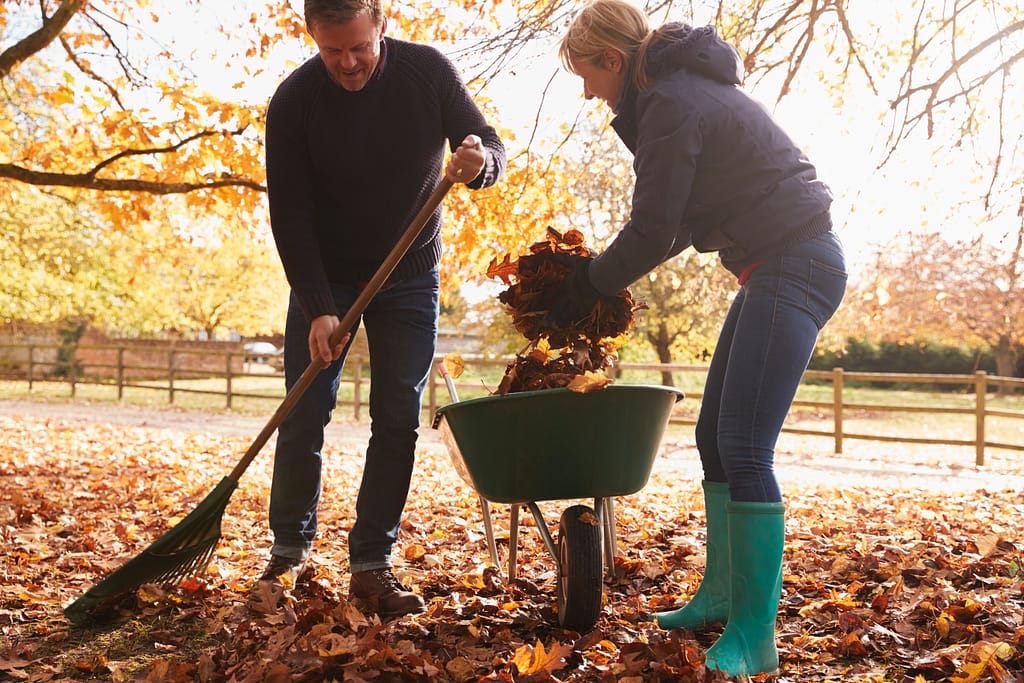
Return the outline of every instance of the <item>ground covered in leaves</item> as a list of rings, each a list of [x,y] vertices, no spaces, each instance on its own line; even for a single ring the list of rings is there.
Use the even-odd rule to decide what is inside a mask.
[[[698,478],[680,475],[679,459],[695,460],[696,452],[685,445],[661,456],[646,488],[617,502],[618,555],[614,578],[607,580],[601,617],[591,633],[560,630],[555,612],[555,566],[528,514],[522,517],[519,575],[512,583],[488,563],[478,500],[437,444],[421,449],[396,561],[396,573],[427,600],[427,613],[383,623],[348,598],[346,531],[350,528],[363,453],[349,444],[328,444],[316,568],[312,581],[281,601],[248,593],[270,547],[266,518],[271,453],[263,453],[245,474],[224,515],[223,537],[208,573],[168,592],[147,585],[103,622],[75,628],[63,617],[62,608],[137,553],[190,511],[237,462],[250,439],[204,432],[200,420],[193,433],[71,420],[0,415],[0,680],[285,681],[711,681],[701,656],[718,634],[662,631],[647,620],[651,612],[672,607],[696,590],[701,574],[704,525]],[[786,577],[778,624],[781,670],[768,681],[1024,681],[1024,495],[1016,485],[950,493],[837,482],[787,483]],[[507,506],[494,505],[500,554],[508,556]],[[552,528],[566,502],[555,501],[541,505]]]

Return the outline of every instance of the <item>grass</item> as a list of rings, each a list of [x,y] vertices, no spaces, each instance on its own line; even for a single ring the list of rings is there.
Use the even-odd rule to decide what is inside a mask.
[[[41,641],[36,654],[47,653],[48,657],[59,660],[62,680],[128,680],[132,672],[146,671],[154,661],[166,657],[157,644],[171,645],[184,661],[197,661],[200,655],[217,642],[216,634],[209,631],[208,624],[187,612],[175,611],[160,613],[138,615],[123,623],[115,622],[86,629],[67,628],[67,622],[62,615],[47,616],[37,622],[38,634],[50,634]],[[90,656],[68,657],[60,656],[68,652],[95,653]]]

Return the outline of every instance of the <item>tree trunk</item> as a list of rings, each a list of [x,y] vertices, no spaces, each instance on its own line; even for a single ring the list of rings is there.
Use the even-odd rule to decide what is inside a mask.
[[[1013,377],[1016,369],[1017,357],[1018,355],[1008,336],[1009,335],[1000,335],[998,343],[992,349],[996,367],[996,375],[1004,377]],[[995,389],[997,394],[1001,394],[1008,393],[1007,387],[998,384]]]
[[[672,360],[669,337],[666,324],[663,322],[659,325],[657,335],[650,340],[655,349],[660,364],[671,364]],[[674,379],[671,371],[667,370],[661,370],[662,385],[670,387],[674,387]]]

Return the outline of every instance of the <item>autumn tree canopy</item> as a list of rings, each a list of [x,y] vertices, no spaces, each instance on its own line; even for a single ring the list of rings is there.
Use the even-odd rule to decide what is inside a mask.
[[[313,52],[297,2],[158,0],[118,3],[71,0],[8,0],[0,6],[0,190],[6,201],[19,201],[12,188],[26,185],[68,202],[107,238],[170,212],[220,231],[254,235],[266,232],[262,139],[264,105],[282,76]],[[879,6],[847,0],[774,0],[744,3],[656,1],[645,4],[654,22],[680,20],[713,24],[745,54],[746,87],[767,103],[781,105],[810,93],[833,100],[840,135],[851,104],[885,130],[877,164],[894,163],[905,148],[932,155],[939,166],[949,153],[965,161],[963,198],[977,219],[1001,226],[1015,215],[1021,199],[1022,134],[1020,84],[1024,11],[1018,3],[998,0],[923,0]],[[509,146],[509,172],[503,184],[481,193],[454,193],[447,203],[446,289],[464,279],[479,279],[493,255],[522,250],[549,225],[593,230],[594,244],[614,223],[590,227],[575,190],[580,179],[605,172],[574,151],[589,144],[594,122],[607,122],[607,112],[584,104],[568,116],[556,103],[579,95],[579,80],[562,73],[553,57],[556,42],[579,3],[573,0],[537,3],[514,0],[446,3],[445,11],[407,0],[386,4],[392,36],[435,43],[451,55]],[[628,184],[627,178],[606,175],[604,182]],[[1012,241],[1012,228],[999,228]]]
[[[298,46],[309,48],[300,13],[292,3],[278,1],[206,3],[145,0],[132,4],[87,2],[83,0],[12,0],[0,7],[0,78],[9,115],[0,140],[0,176],[29,184],[120,193],[124,203],[141,194],[197,193],[205,200],[251,206],[262,190],[262,111],[267,92],[254,99],[246,96],[246,81],[275,82],[295,61]],[[1011,119],[1015,114],[1014,76],[1019,77],[1024,13],[1016,3],[978,0],[950,4],[936,0],[919,0],[887,12],[842,0],[779,0],[763,3],[708,3],[706,7],[663,0],[646,4],[654,20],[711,21],[746,54],[747,86],[778,100],[790,94],[797,79],[812,68],[833,87],[838,102],[851,81],[868,87],[890,102],[893,149],[919,128],[954,142],[968,142],[996,133],[994,175],[1012,171]],[[445,44],[485,96],[489,84],[531,65],[537,54],[548,52],[578,3],[568,0],[545,3],[494,0],[482,3],[455,3],[443,14],[408,1],[387,6],[395,35]],[[173,33],[184,24],[218,40],[201,50]],[[209,92],[209,61],[237,80],[225,91]],[[526,73],[542,91],[547,72]]]
[[[1020,350],[1024,345],[1024,231],[1023,227],[1008,250],[988,244],[979,237],[966,241],[953,241],[936,232],[890,242],[866,270],[862,285],[850,294],[837,326],[849,334],[888,341],[909,342],[930,338],[952,344],[968,343],[991,348],[998,375],[1013,377]]]

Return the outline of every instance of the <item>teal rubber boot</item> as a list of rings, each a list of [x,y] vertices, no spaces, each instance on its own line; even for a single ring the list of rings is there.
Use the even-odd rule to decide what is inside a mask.
[[[782,561],[784,542],[784,503],[733,502],[728,503],[729,546],[731,573],[731,594],[728,621],[722,636],[706,653],[706,664],[709,669],[717,669],[732,676],[774,673],[778,668],[779,662],[775,639],[775,628],[782,583]]]
[[[655,621],[663,629],[684,628],[693,630],[706,628],[709,624],[725,622],[729,614],[730,583],[727,506],[730,499],[728,483],[704,480],[702,484],[705,502],[707,547],[705,572],[700,585],[691,600],[680,609],[655,614]]]

